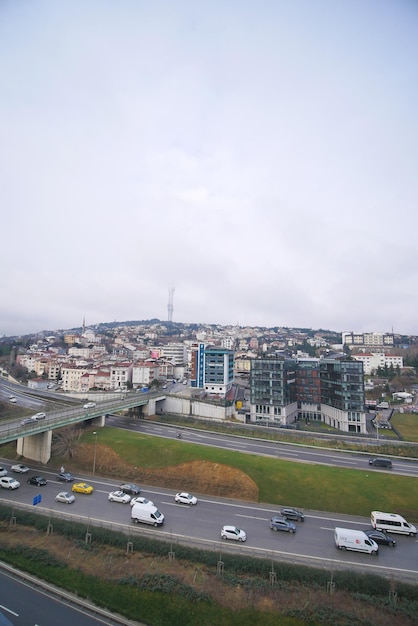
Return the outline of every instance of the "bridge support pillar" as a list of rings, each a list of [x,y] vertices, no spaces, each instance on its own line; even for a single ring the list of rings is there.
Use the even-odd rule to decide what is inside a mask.
[[[96,427],[104,427],[105,425],[105,415],[102,415],[92,420],[92,424]]]
[[[144,413],[149,416],[151,415],[155,415],[156,413],[156,403],[155,399],[149,399],[148,403],[149,404],[144,406]]]
[[[44,432],[19,438],[17,441],[17,453],[25,458],[45,464],[51,459],[51,453],[52,431],[50,430]]]

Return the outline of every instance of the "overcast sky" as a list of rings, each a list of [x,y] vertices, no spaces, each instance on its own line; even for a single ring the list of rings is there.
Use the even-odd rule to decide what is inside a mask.
[[[0,336],[74,327],[102,322],[168,318],[169,288],[175,288],[173,321],[184,322],[297,327],[418,334],[418,96],[418,2],[412,0],[213,0],[209,2],[156,0],[0,0],[0,150],[1,242]]]

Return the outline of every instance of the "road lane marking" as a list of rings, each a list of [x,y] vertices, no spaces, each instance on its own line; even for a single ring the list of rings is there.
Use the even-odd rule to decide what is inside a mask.
[[[9,609],[3,605],[0,605],[0,608],[17,617],[19,617],[19,614],[15,612],[10,609]]]

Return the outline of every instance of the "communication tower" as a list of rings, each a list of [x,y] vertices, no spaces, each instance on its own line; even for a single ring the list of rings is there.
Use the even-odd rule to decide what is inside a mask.
[[[167,309],[168,311],[168,321],[171,322],[172,322],[173,312],[173,297],[175,289],[171,287],[170,289],[169,287],[169,297]]]

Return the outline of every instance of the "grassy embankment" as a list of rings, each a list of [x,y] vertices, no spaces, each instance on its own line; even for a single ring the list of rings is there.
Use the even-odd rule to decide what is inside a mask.
[[[109,446],[123,459],[133,467],[144,468],[169,468],[180,464],[198,460],[218,463],[236,468],[247,474],[259,486],[259,502],[291,505],[310,509],[369,516],[371,509],[405,512],[418,518],[418,482],[416,478],[400,476],[368,468],[368,456],[364,456],[364,471],[294,462],[206,447],[182,441],[174,441],[118,429],[105,427],[99,431],[98,437],[100,444]],[[86,433],[82,439],[93,444],[94,438],[92,433]]]

